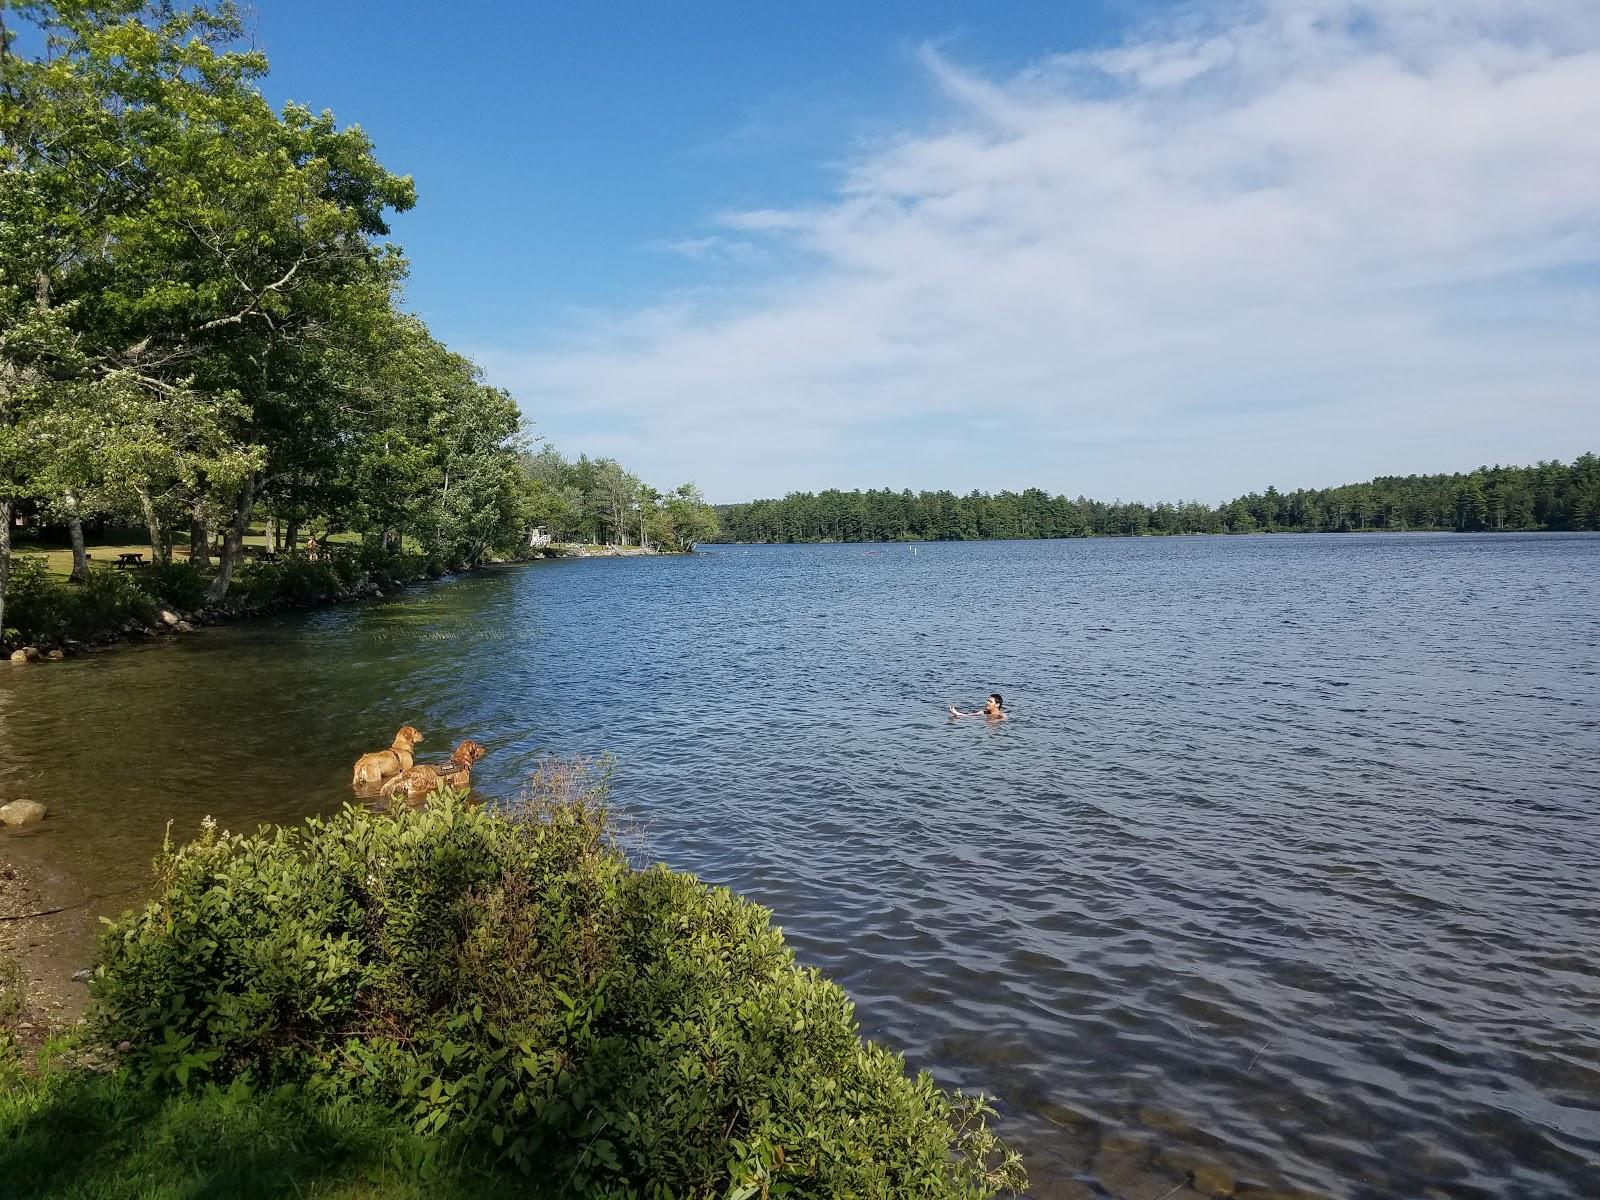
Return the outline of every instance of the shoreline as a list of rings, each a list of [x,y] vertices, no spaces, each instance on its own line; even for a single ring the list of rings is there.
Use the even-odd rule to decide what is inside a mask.
[[[1214,1152],[1201,1152],[1186,1143],[1162,1141],[1191,1128],[1171,1114],[1141,1112],[1142,1123],[1137,1128],[1106,1122],[1057,1104],[1042,1119],[1058,1129],[1059,1139],[1053,1156],[1039,1154],[1056,1169],[1046,1194],[1068,1200],[1088,1200],[1099,1194],[1110,1200],[1137,1200],[1148,1195],[1176,1200],[1301,1200],[1324,1200],[1312,1194],[1250,1185],[1236,1191],[1239,1180],[1249,1180],[1249,1168]],[[75,964],[50,953],[54,920],[68,920],[94,897],[56,911],[47,888],[9,860],[0,837],[0,968],[14,962],[24,979],[26,1000],[19,1014],[9,1017],[0,1034],[10,1034],[24,1064],[38,1064],[38,1053],[50,1039],[82,1028],[91,1003],[86,974],[100,959],[98,952]],[[1088,1179],[1094,1179],[1102,1190],[1091,1190]],[[22,1068],[37,1073],[38,1065]]]
[[[495,569],[574,559],[680,556],[686,552],[578,543],[542,547],[525,557],[493,560],[457,571],[426,571],[403,577],[365,575],[348,587],[311,598],[271,600],[265,603],[233,602],[190,611],[163,604],[150,624],[125,619],[100,631],[89,641],[67,639],[64,645],[33,644],[38,657],[10,658],[17,666],[61,661],[199,632],[201,628],[229,625],[291,611],[310,611],[395,595],[417,584],[455,581]],[[42,1039],[53,1027],[78,1020],[89,1000],[86,984],[72,977],[86,964],[73,962],[50,952],[57,925],[72,921],[76,911],[104,897],[81,899],[55,894],[36,872],[28,873],[7,851],[8,841],[36,833],[38,825],[9,830],[0,822],[0,965],[9,959],[21,973],[28,1000],[22,1021]]]
[[[389,596],[415,584],[458,579],[498,567],[523,566],[545,561],[588,558],[677,556],[688,553],[630,546],[589,545],[580,543],[545,546],[524,557],[491,560],[457,570],[424,569],[415,573],[392,574],[367,572],[349,585],[309,597],[278,597],[256,602],[226,598],[215,604],[188,609],[151,597],[157,612],[149,622],[129,617],[117,620],[83,638],[0,640],[0,658],[19,665],[32,665],[88,656],[118,647],[197,632],[202,627],[230,624],[284,612],[313,610]]]
[[[21,1005],[10,1030],[25,1049],[36,1047],[60,1026],[73,1024],[84,1014],[89,998],[86,983],[72,978],[77,969],[49,953],[50,934],[49,922],[55,907],[36,879],[11,859],[0,841],[0,981],[9,984],[12,969],[23,990]]]

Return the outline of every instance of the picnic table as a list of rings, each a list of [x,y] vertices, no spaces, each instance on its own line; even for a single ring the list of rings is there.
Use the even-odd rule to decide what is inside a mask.
[[[142,552],[126,552],[118,554],[116,566],[120,569],[132,569],[142,566],[144,562],[144,556]]]

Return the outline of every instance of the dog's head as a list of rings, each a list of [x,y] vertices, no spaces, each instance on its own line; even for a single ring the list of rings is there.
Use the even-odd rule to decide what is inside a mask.
[[[478,743],[469,739],[462,742],[456,747],[451,756],[453,762],[461,766],[468,767],[480,760],[486,755],[486,750]]]
[[[415,746],[424,740],[423,736],[415,727],[408,725],[398,729],[392,745],[410,748]]]

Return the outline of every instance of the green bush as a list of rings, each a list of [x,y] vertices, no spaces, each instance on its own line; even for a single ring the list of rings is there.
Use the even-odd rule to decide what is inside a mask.
[[[334,562],[324,560],[312,561],[301,555],[292,555],[273,562],[246,561],[235,580],[234,597],[248,604],[268,605],[277,603],[292,604],[316,603],[340,594],[346,586]]]
[[[446,573],[447,566],[438,554],[426,555],[381,550],[378,546],[349,547],[330,548],[315,562],[298,553],[272,562],[247,561],[236,578],[233,596],[247,606],[269,607],[275,604],[314,604],[345,593],[364,577],[388,589]]]
[[[19,642],[55,643],[67,638],[88,639],[129,619],[148,622],[155,618],[158,603],[127,574],[107,566],[93,566],[85,582],[73,582],[51,574],[43,557],[21,556],[13,559],[6,603],[7,639]]]
[[[898,1055],[861,1040],[848,998],[814,971],[799,967],[764,909],[665,868],[634,871],[611,841],[600,790],[583,772],[550,765],[512,810],[476,811],[445,791],[421,809],[379,814],[360,809],[255,836],[205,835],[161,860],[160,899],[108,929],[95,982],[100,1037],[130,1043],[129,1068],[170,1086],[236,1078],[392,1106],[420,1134],[486,1150],[586,1197],[980,1197],[1025,1185],[1020,1165],[988,1129],[984,1102],[941,1091],[926,1074],[909,1078]]]
[[[154,562],[134,572],[134,580],[142,590],[158,600],[180,609],[192,611],[204,605],[211,576],[197,565],[186,562]]]

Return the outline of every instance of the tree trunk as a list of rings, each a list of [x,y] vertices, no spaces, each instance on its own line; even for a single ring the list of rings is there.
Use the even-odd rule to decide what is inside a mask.
[[[209,530],[207,526],[203,502],[197,498],[192,502],[191,511],[190,536],[190,564],[209,569],[210,563]]]
[[[5,605],[10,573],[11,526],[12,520],[12,501],[7,498],[0,498],[0,640],[4,639],[5,621]]]
[[[242,553],[244,537],[248,527],[250,513],[254,503],[255,479],[248,475],[241,484],[237,495],[235,509],[225,534],[218,560],[218,571],[208,590],[206,598],[209,604],[219,602],[226,596],[235,568]]]
[[[69,514],[68,522],[73,562],[70,579],[77,582],[87,582],[89,575],[88,560],[84,540],[83,530],[76,497],[68,492],[63,499]]]
[[[169,561],[170,549],[155,505],[146,487],[139,484],[136,489],[149,535],[153,560],[164,563]]]
[[[296,549],[299,541],[299,518],[291,518],[288,523],[284,540],[284,549],[291,552]]]

